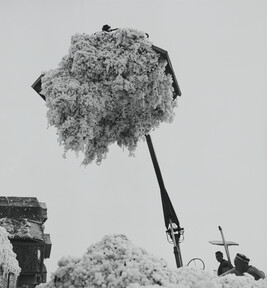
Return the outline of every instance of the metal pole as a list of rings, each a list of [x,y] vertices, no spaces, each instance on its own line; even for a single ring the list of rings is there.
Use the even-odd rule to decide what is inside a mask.
[[[161,190],[164,190],[165,188],[165,187],[162,176],[158,162],[156,156],[152,142],[151,138],[149,134],[145,135],[147,143],[151,157],[155,171],[159,185]]]
[[[145,135],[147,143],[151,157],[155,171],[160,189],[161,192],[166,191],[162,176],[158,162],[156,156],[152,142],[151,138],[149,134]],[[171,219],[169,219],[170,230],[171,232],[171,237],[173,241],[174,245],[174,252],[177,268],[179,268],[183,266],[180,248],[179,244],[180,234],[180,229],[178,230],[178,234],[175,234],[173,229],[173,225]]]
[[[7,288],[11,287],[10,286],[10,277],[12,273],[10,271],[8,274],[7,284]]]
[[[172,222],[173,221],[169,220],[170,223],[171,235],[173,241],[174,247],[173,249],[175,257],[176,263],[177,268],[179,268],[183,266],[182,260],[180,246],[179,247],[179,235],[180,237],[179,233],[181,232],[178,232],[178,235],[177,234],[175,235],[173,229]],[[174,236],[178,236],[177,238]]]
[[[222,238],[223,243],[226,253],[228,261],[231,263],[229,249],[228,250],[228,245],[226,244],[223,232],[221,226],[217,227],[219,228]]]

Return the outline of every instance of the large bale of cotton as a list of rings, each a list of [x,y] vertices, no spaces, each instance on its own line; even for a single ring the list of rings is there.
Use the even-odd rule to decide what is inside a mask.
[[[15,287],[16,283],[16,280],[21,270],[18,263],[17,258],[16,260],[16,255],[13,251],[13,247],[8,238],[8,233],[5,228],[0,226],[0,287],[7,287],[7,283],[9,282],[9,287]]]
[[[167,61],[161,57],[153,48],[145,33],[132,29],[119,29],[113,32],[102,31],[90,35],[84,34],[77,34],[72,37],[69,52],[62,60],[58,68],[45,72],[42,81],[42,93],[45,97],[48,110],[47,116],[49,125],[56,127],[59,141],[64,147],[65,152],[71,150],[77,153],[81,152],[84,156],[83,164],[86,165],[95,160],[99,164],[106,156],[109,144],[116,143],[121,147],[126,147],[131,155],[137,146],[137,142],[162,122],[171,122],[174,115],[173,109],[176,105],[175,94],[172,84],[173,80],[171,75],[166,73]]]
[[[232,275],[220,278],[208,271],[201,270],[194,268],[185,267],[178,269],[173,269],[169,267],[165,261],[150,254],[143,249],[135,246],[123,235],[110,235],[103,238],[100,242],[90,246],[85,254],[80,258],[65,257],[60,260],[58,264],[58,269],[52,274],[50,282],[38,286],[38,288],[87,288],[91,287],[98,288],[106,288],[110,287],[123,288],[137,288],[144,287],[149,288],[153,287],[174,288],[266,288],[266,280],[255,281],[251,276],[239,277]]]

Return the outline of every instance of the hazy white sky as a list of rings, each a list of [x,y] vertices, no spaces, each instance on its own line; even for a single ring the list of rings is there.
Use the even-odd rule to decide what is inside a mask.
[[[0,187],[2,196],[33,196],[48,206],[48,218],[45,232],[50,233],[53,245],[50,260],[45,261],[49,274],[55,270],[59,259],[66,255],[81,256],[89,245],[98,241],[107,233],[125,233],[133,243],[166,260],[171,266],[176,267],[172,247],[166,239],[159,189],[146,143],[140,142],[134,159],[115,145],[111,146],[107,159],[99,166],[92,164],[84,168],[79,166],[82,160],[69,153],[66,160],[62,158],[63,148],[58,145],[55,128],[47,128],[45,103],[31,87],[42,72],[56,67],[68,50],[71,36],[77,32],[90,34],[100,30],[105,23],[113,27],[134,28],[147,32],[155,45],[168,50],[182,93],[173,124],[164,124],[151,135],[162,172],[166,187],[181,224],[185,229],[185,239],[181,246],[184,265],[193,257],[202,257],[208,270],[218,269],[214,253],[219,248],[208,243],[209,240],[220,240],[218,225],[222,226],[226,239],[238,242],[240,246],[230,249],[232,260],[238,251],[251,258],[251,264],[267,272],[267,233],[266,229],[267,203],[267,112],[267,1],[261,0],[194,0],[160,0],[113,1],[103,0],[48,0],[44,1],[32,0],[0,0],[0,30],[1,34],[0,55],[0,100],[0,129],[1,133],[0,150]]]

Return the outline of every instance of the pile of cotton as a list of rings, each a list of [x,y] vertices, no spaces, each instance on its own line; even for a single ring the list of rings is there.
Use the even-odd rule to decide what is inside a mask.
[[[8,234],[5,228],[4,228],[0,226],[0,287],[5,287],[8,277],[10,278],[10,282],[14,282],[15,284],[16,279],[19,274],[21,270],[18,264],[18,262],[16,258],[16,254],[14,253],[12,249],[13,248],[8,238]],[[8,276],[9,274],[13,276],[12,277]]]
[[[239,277],[232,275],[225,277],[218,277],[210,272],[194,268],[186,267],[178,269],[173,269],[169,268],[164,260],[153,256],[141,248],[135,246],[123,235],[110,235],[103,238],[100,242],[90,246],[85,254],[80,258],[76,258],[66,257],[61,259],[58,264],[58,269],[52,274],[51,281],[45,284],[38,285],[38,288],[61,288],[65,287],[72,288],[84,288],[88,287],[103,288],[113,287],[120,288],[158,287],[167,288],[259,288],[267,288],[267,280],[262,280],[256,281],[250,276]]]
[[[4,228],[8,233],[8,237],[11,238],[32,238],[32,236],[30,232],[30,228],[31,224],[25,218],[17,219],[5,217],[4,218],[0,218],[0,226]]]

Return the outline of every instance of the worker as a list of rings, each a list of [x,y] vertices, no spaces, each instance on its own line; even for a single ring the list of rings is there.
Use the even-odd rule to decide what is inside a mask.
[[[215,256],[217,260],[220,264],[217,271],[217,275],[219,276],[224,273],[228,271],[233,268],[233,265],[228,261],[223,258],[223,253],[221,251],[217,251],[215,254]]]

